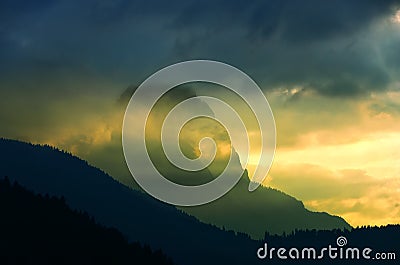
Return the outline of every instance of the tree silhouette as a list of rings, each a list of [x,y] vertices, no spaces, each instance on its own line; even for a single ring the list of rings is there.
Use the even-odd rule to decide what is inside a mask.
[[[17,183],[11,184],[7,177],[0,181],[0,207],[1,211],[0,226],[0,264],[173,264],[171,259],[166,256],[161,250],[154,251],[148,246],[143,246],[138,243],[129,243],[119,231],[113,228],[109,228],[96,224],[95,220],[85,212],[71,210],[66,204],[64,198],[36,195],[22,187]]]
[[[383,227],[364,227],[347,230],[320,231],[314,230],[297,230],[282,236],[265,233],[265,239],[257,241],[250,239],[248,235],[220,229],[212,225],[205,224],[175,208],[155,200],[141,192],[132,190],[122,185],[100,170],[90,166],[84,161],[67,153],[58,151],[54,148],[34,145],[16,141],[0,139],[0,176],[10,176],[0,184],[0,264],[168,264],[168,259],[160,252],[151,250],[160,248],[178,264],[189,264],[193,265],[216,264],[346,264],[346,260],[301,261],[259,260],[256,255],[257,250],[266,242],[272,247],[322,247],[328,244],[336,245],[337,236],[346,236],[349,246],[370,247],[377,251],[396,251],[397,260],[388,260],[383,264],[398,264],[400,244],[400,225],[391,225]],[[371,261],[351,260],[347,264],[372,264]],[[111,228],[107,228],[96,224],[95,220],[110,227],[116,227],[122,234]],[[153,248],[137,243],[127,243],[133,241],[145,242]],[[23,187],[36,192],[37,196],[27,191]],[[24,187],[11,183],[16,180]]]

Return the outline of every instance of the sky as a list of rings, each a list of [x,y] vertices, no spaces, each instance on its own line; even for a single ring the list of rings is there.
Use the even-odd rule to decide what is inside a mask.
[[[343,216],[352,226],[400,223],[400,1],[184,1],[56,1],[47,0],[37,1],[5,0],[0,3],[0,136],[9,138],[54,145],[69,151],[108,171],[117,178],[125,172],[113,165],[120,165],[122,156],[119,152],[121,127],[127,88],[135,87],[156,71],[171,64],[191,59],[212,59],[230,64],[244,71],[256,81],[268,99],[275,117],[277,132],[277,146],[275,159],[268,177],[263,184],[283,191],[303,201],[307,208]],[[258,162],[250,160],[249,171]]]

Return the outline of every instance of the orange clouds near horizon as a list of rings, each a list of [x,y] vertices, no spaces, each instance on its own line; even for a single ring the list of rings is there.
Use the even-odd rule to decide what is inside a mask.
[[[283,125],[278,131],[278,138],[281,130],[289,127],[286,123],[293,123],[289,126],[299,126],[303,133],[295,136],[293,145],[283,144],[277,148],[274,164],[264,185],[279,189],[303,201],[307,208],[317,211],[323,211],[344,217],[352,226],[373,225],[382,225],[400,222],[400,93],[394,92],[373,95],[369,98],[348,102],[344,101],[336,107],[338,111],[333,111],[327,103],[324,108],[320,105],[312,111],[297,108],[304,103],[298,102],[292,102],[292,112],[287,109],[282,111],[290,113],[283,116],[277,108],[277,124]],[[322,119],[327,112],[335,123],[328,120],[324,123]],[[309,124],[310,129],[305,122],[301,127],[302,115]],[[318,97],[313,100],[329,101]],[[320,125],[313,128],[317,122]],[[291,133],[284,131],[283,135]],[[280,115],[285,118],[279,120]],[[304,100],[310,102],[309,98]]]

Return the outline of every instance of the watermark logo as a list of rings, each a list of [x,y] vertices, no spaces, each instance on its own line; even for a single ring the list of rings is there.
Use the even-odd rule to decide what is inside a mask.
[[[370,248],[346,247],[347,243],[347,238],[343,236],[339,236],[336,241],[336,246],[329,245],[321,248],[309,247],[299,248],[293,247],[289,249],[283,247],[277,248],[273,247],[269,247],[267,243],[263,243],[265,244],[257,250],[257,258],[262,259],[297,260],[315,260],[330,259],[358,260],[362,259],[367,260],[396,260],[396,252],[375,252]]]
[[[164,177],[154,165],[149,155],[146,145],[146,122],[154,105],[167,92],[177,86],[192,82],[206,82],[222,86],[230,90],[240,97],[247,105],[256,118],[260,132],[260,147],[257,157],[257,165],[248,188],[250,192],[255,190],[266,177],[272,163],[275,151],[276,133],[274,118],[269,104],[264,94],[255,82],[247,74],[232,66],[220,62],[204,60],[196,60],[178,63],[162,69],[152,75],[137,88],[129,102],[124,117],[122,133],[122,141],[125,160],[134,179],[147,193],[164,202],[181,206],[191,206],[204,204],[212,201],[222,196],[235,186],[240,179],[247,165],[249,157],[249,143],[250,137],[243,120],[233,107],[220,99],[208,96],[198,96],[184,100],[172,109],[163,122],[161,136],[163,151],[171,164],[180,169],[188,171],[198,171],[207,167],[215,157],[215,147],[214,156],[203,154],[205,144],[214,142],[208,136],[199,141],[200,156],[195,159],[190,159],[184,155],[180,149],[179,140],[179,132],[187,122],[199,117],[207,117],[215,120],[224,126],[229,134],[231,143],[241,156],[242,166],[241,170],[237,170],[234,177],[231,173],[235,163],[232,151],[227,165],[222,173],[216,178],[205,184],[194,186],[188,186],[177,184]],[[213,115],[191,107],[195,100],[200,100],[208,105],[213,111]],[[175,134],[176,138],[171,138],[171,134]]]
[[[347,245],[347,241],[346,237],[342,236],[339,236],[336,241],[336,243],[339,247],[343,247],[343,246]]]

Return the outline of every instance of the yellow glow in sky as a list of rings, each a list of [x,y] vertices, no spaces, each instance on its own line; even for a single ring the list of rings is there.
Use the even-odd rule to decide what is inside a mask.
[[[399,10],[393,15],[392,20],[392,22],[395,23],[400,24],[400,10]]]

